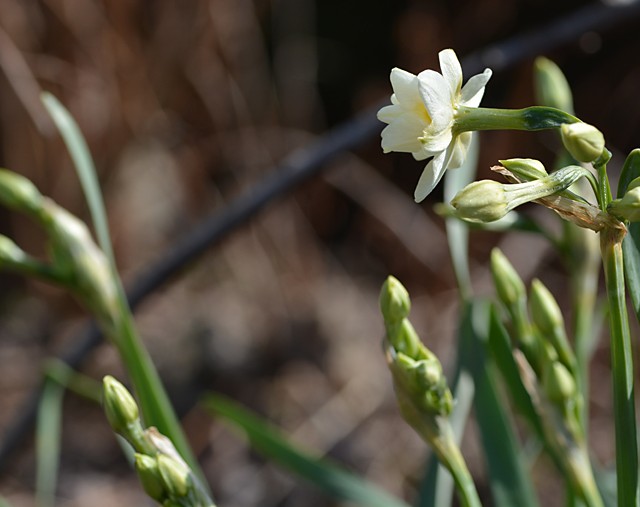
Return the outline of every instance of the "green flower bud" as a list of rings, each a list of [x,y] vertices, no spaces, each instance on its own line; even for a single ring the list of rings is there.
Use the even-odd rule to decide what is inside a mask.
[[[392,369],[397,389],[403,390],[403,395],[412,400],[412,404],[423,414],[448,416],[453,408],[453,397],[449,389],[439,361],[435,356],[431,355],[430,359],[414,360],[401,353],[398,353]]]
[[[540,105],[552,107],[571,113],[573,112],[573,104],[572,93],[568,83],[564,75],[558,66],[552,61],[543,57],[538,57],[534,62],[534,75],[536,92]]]
[[[518,301],[523,300],[526,296],[525,285],[512,265],[498,248],[494,248],[491,253],[491,269],[496,290],[499,298],[505,306],[509,307],[515,305]]]
[[[113,430],[117,433],[126,435],[128,428],[139,421],[139,412],[138,407],[133,397],[125,387],[112,376],[106,375],[103,380],[103,404],[107,418]]]
[[[512,158],[514,159],[500,160],[499,163],[520,179],[524,181],[530,181],[540,179],[549,176],[543,164],[539,160],[524,158]]]
[[[158,454],[157,459],[157,464],[161,479],[164,486],[170,497],[175,498],[186,497],[192,487],[191,474],[190,470],[185,463],[174,459],[164,454]]]
[[[25,252],[19,247],[9,238],[3,235],[0,235],[0,268],[4,265],[14,265],[19,264],[25,260],[26,256]]]
[[[394,276],[389,276],[382,286],[379,298],[379,304],[385,322],[392,323],[399,322],[409,315],[411,304],[408,292],[404,286]]]
[[[161,504],[166,500],[168,495],[161,478],[156,458],[142,454],[136,452],[135,457],[135,467],[144,490],[147,495]]]
[[[472,183],[461,190],[454,198],[451,203],[459,217],[473,222],[490,222],[500,219],[513,209],[521,204],[559,193],[565,190],[581,177],[587,175],[587,170],[579,166],[571,165],[558,170],[543,178],[516,184],[501,184],[491,180],[483,180]],[[531,167],[535,167],[534,163]]]
[[[543,387],[547,395],[552,402],[561,404],[574,397],[577,391],[576,381],[565,365],[557,361],[555,361],[550,364],[547,364],[544,370],[542,382]]]
[[[618,218],[623,220],[627,220],[631,222],[635,222],[640,221],[640,178],[637,178],[631,181],[623,198],[612,200],[608,207],[608,212]]]
[[[498,220],[506,215],[509,210],[507,193],[504,185],[492,180],[482,180],[471,183],[461,190],[452,200],[451,204],[456,210],[456,216],[472,222],[492,222]]]
[[[579,123],[561,124],[561,136],[563,144],[569,153],[577,160],[583,162],[593,162],[602,155],[605,145],[604,135],[595,127],[586,123],[578,122]]]
[[[76,217],[52,201],[46,201],[43,206],[40,216],[42,223],[50,236],[53,263],[58,271],[69,273],[71,287],[94,314],[105,326],[110,326],[118,311],[118,288],[109,261],[95,243],[86,225]]]
[[[4,169],[0,169],[0,202],[9,208],[14,210],[31,214],[37,214],[42,205],[44,198],[30,180],[16,173]]]
[[[560,309],[555,299],[551,293],[540,280],[534,279],[531,285],[530,300],[529,300],[532,319],[534,323],[543,334],[550,335],[554,333],[557,328],[564,326],[564,320]]]

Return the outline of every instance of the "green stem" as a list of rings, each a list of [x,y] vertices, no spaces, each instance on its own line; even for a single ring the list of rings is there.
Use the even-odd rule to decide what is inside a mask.
[[[598,182],[597,197],[602,210],[606,211],[607,207],[612,200],[612,196],[606,170],[606,163],[602,164],[599,164],[595,166],[598,173]]]
[[[634,378],[630,332],[625,297],[622,244],[623,235],[619,230],[606,229],[601,232],[600,243],[605,275],[606,289],[609,307],[611,342],[611,352],[616,440],[616,460],[618,503],[620,507],[638,506],[638,464],[634,393]]]
[[[423,437],[432,447],[441,463],[448,469],[452,476],[459,496],[460,504],[463,507],[482,507],[474,482],[461,453],[457,445],[450,425],[448,421],[439,417],[436,423],[438,427],[437,436],[429,438],[420,431]]]
[[[508,109],[474,108],[459,106],[455,116],[454,134],[467,131],[490,130],[522,130],[533,131],[558,128],[563,124],[581,122],[574,116],[558,109],[542,106],[534,106],[518,110]]]
[[[131,312],[125,300],[120,297],[119,317],[113,327],[107,324],[102,326],[105,332],[117,347],[137,395],[145,424],[156,426],[158,430],[172,441],[176,449],[192,470],[201,480],[203,475],[196,459],[192,452],[153,362],[137,333]]]
[[[565,261],[570,273],[570,278],[573,313],[573,322],[575,353],[577,365],[579,386],[584,400],[589,400],[589,365],[594,345],[597,323],[595,316],[596,301],[598,294],[598,286],[600,258],[597,236],[591,231],[576,226],[568,222],[564,222],[565,231],[564,235],[566,247],[563,251]],[[584,435],[588,435],[588,403],[583,403],[580,417]]]

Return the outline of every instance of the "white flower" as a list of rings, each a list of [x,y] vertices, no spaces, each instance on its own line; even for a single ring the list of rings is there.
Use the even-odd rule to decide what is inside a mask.
[[[481,74],[474,76],[462,87],[462,69],[454,51],[449,48],[438,53],[442,74],[431,70],[425,70],[417,76],[395,67],[391,72],[391,82],[394,92],[391,97],[392,104],[384,107],[378,113],[378,119],[388,124],[382,132],[382,147],[385,153],[392,151],[412,153],[416,160],[422,160],[433,157],[422,173],[414,194],[416,202],[420,202],[430,193],[440,180],[446,170],[460,167],[464,161],[472,136],[471,132],[453,133],[456,117],[459,107],[478,107],[484,93],[485,86],[493,73],[488,68]]]

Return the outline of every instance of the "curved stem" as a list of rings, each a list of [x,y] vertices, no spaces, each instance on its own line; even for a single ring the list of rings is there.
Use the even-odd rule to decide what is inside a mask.
[[[440,418],[436,423],[438,429],[437,436],[430,435],[430,438],[417,428],[419,432],[432,447],[441,463],[448,469],[452,476],[459,496],[460,504],[463,507],[482,507],[474,482],[463,457],[457,445],[450,425],[448,421]]]
[[[630,332],[625,297],[622,244],[623,234],[619,230],[606,229],[601,232],[600,239],[609,307],[614,406],[618,503],[619,507],[638,506],[638,471],[637,438],[635,417],[634,378]]]
[[[533,131],[558,128],[563,124],[581,122],[575,116],[555,108],[542,106],[534,106],[522,109],[512,109],[475,108],[459,106],[455,116],[454,125],[454,132],[459,133],[467,131],[492,130],[503,130],[508,129]]]

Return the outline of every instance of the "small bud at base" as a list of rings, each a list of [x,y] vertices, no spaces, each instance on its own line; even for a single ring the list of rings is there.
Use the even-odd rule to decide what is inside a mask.
[[[581,162],[592,162],[599,158],[602,154],[605,146],[604,136],[598,129],[591,125],[579,122],[578,123],[564,124],[561,125],[561,135],[563,144],[569,153],[577,160]]]
[[[146,494],[151,498],[161,503],[167,499],[167,493],[162,482],[156,459],[153,457],[138,453],[135,453],[135,467],[141,483]]]
[[[163,454],[158,454],[157,459],[158,468],[163,483],[170,497],[177,498],[183,497],[187,495],[191,486],[190,471],[188,467],[184,464]]]

